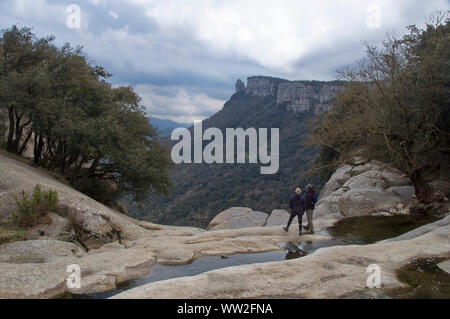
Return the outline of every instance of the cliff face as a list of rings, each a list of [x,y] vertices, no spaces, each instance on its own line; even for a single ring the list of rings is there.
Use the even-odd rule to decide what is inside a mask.
[[[343,87],[343,83],[336,81],[331,82],[311,81],[291,81],[270,77],[254,76],[256,77],[249,77],[247,81],[247,86],[244,91],[248,94],[264,97],[271,96],[276,98],[276,106],[285,105],[287,109],[296,112],[311,111],[316,112],[320,112],[330,108],[332,103],[336,96]],[[240,87],[239,92],[243,90],[242,85],[242,81],[238,80]]]
[[[261,77],[257,76],[255,77],[249,77],[247,81],[247,86],[245,92],[248,94],[252,94],[263,97],[268,96],[277,96],[278,88],[281,83],[286,83],[289,81],[276,78],[268,77]]]

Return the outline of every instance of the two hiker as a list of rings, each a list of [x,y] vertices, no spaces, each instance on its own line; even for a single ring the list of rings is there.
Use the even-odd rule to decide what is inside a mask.
[[[299,229],[299,235],[302,235],[302,219],[306,210],[306,212],[308,223],[304,228],[312,234],[314,233],[313,220],[313,212],[315,204],[317,201],[317,197],[313,189],[312,185],[306,185],[306,196],[302,195],[302,191],[299,187],[295,191],[296,194],[291,198],[290,203],[291,215],[287,225],[283,229],[287,232],[293,220],[296,216],[298,217]]]

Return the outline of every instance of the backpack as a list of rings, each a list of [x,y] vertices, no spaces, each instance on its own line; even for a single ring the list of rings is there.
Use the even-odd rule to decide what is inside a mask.
[[[313,200],[314,204],[317,203],[318,199],[317,195],[314,193],[313,194]]]

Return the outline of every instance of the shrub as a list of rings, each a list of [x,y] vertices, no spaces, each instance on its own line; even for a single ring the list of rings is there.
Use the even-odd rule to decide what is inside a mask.
[[[26,240],[26,230],[16,227],[11,228],[9,227],[0,226],[0,245],[1,245],[12,242]]]
[[[59,203],[57,192],[53,190],[42,190],[41,185],[36,185],[31,198],[22,190],[21,195],[22,195],[21,199],[16,197],[17,211],[13,215],[13,224],[19,227],[28,228],[35,226],[44,221],[48,217],[48,213],[57,209]]]

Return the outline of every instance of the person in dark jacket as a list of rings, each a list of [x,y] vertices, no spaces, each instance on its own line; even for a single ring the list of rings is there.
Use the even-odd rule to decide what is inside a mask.
[[[316,201],[317,203],[317,196],[311,184],[310,184],[306,186],[306,197],[305,195],[306,201],[306,214],[308,222],[307,226],[303,227],[310,232],[312,234],[314,234],[313,217],[313,213],[315,206]]]
[[[290,203],[291,214],[290,218],[286,227],[283,227],[284,231],[288,232],[290,226],[292,222],[296,215],[298,218],[299,230],[299,234],[301,237],[302,233],[302,220],[306,207],[306,200],[304,196],[302,194],[302,190],[298,187],[295,192],[297,193],[291,198]]]

